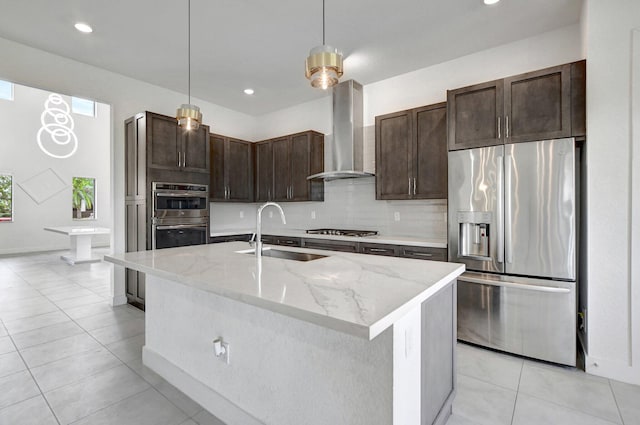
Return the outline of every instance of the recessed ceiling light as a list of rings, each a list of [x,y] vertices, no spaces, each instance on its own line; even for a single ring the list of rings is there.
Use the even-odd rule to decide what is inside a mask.
[[[492,5],[497,3],[501,0],[484,0],[484,4],[488,5]]]
[[[250,88],[248,88],[244,90],[244,93],[248,95],[252,95],[254,94],[254,90]]]
[[[79,31],[85,33],[90,33],[93,31],[92,27],[85,23],[79,23],[81,22],[77,23],[73,26]]]

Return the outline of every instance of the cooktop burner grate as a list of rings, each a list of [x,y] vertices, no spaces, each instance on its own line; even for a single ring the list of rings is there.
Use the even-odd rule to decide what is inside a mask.
[[[364,230],[356,230],[334,229],[328,229],[324,228],[322,229],[312,229],[306,230],[307,234],[332,235],[341,236],[364,237],[365,236],[374,236],[378,234],[378,231]]]

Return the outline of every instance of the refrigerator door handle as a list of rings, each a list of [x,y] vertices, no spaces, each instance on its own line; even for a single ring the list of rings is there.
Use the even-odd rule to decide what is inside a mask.
[[[497,223],[497,233],[496,231],[497,242],[496,246],[497,252],[497,263],[504,263],[504,216],[503,193],[503,179],[504,157],[501,155],[497,157],[498,162],[497,173]]]
[[[502,287],[517,289],[528,290],[539,292],[556,293],[570,293],[572,289],[552,286],[530,285],[531,284],[516,283],[504,281],[500,281],[471,277],[467,277],[463,275],[457,279],[460,281],[488,285]]]
[[[505,224],[504,228],[505,234],[505,242],[506,262],[511,264],[513,260],[512,237],[512,210],[511,179],[512,159],[512,155],[505,155],[505,192],[504,196],[505,202]]]

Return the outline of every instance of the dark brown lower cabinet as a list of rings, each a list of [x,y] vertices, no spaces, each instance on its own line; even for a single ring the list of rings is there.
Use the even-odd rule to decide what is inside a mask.
[[[328,250],[345,252],[349,252],[358,253],[358,242],[336,240],[318,239],[314,239],[304,238],[303,243],[303,247],[313,249]]]

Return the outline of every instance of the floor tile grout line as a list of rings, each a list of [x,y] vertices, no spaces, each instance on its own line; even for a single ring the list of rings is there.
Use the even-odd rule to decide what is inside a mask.
[[[588,412],[564,405],[542,398],[538,396],[524,392],[522,393],[528,397],[534,398],[540,401],[551,404],[558,407],[575,412],[579,413],[583,415],[603,421],[607,423],[617,424],[609,419],[608,419]],[[623,423],[621,422],[616,425],[620,425]]]
[[[513,408],[511,420],[510,424],[513,425],[515,420],[515,415],[517,407],[518,399],[520,395],[520,387],[522,379],[522,376],[524,368],[524,360],[521,359],[520,370],[518,381],[518,384],[516,390],[516,395]]]
[[[69,423],[66,425],[72,425],[80,421],[101,411],[111,407],[129,398],[134,397],[144,392],[154,388],[149,383],[149,387],[123,398],[112,403],[108,405],[94,411],[84,416],[80,417]]]
[[[621,411],[617,396],[616,397],[616,393],[614,390],[610,379],[608,379],[608,384],[611,392],[613,396],[614,402],[615,402],[618,413],[620,420],[621,425],[625,425],[625,421]]]
[[[32,380],[38,389],[40,395],[43,399],[47,405],[56,422],[60,425],[61,423],[58,417],[50,404],[48,399],[45,396],[39,384],[32,373],[20,351],[17,347],[11,335],[9,335],[10,338],[15,347],[17,352],[25,366],[27,371],[29,374]],[[7,330],[2,321],[0,319],[0,324]],[[26,399],[21,401],[25,401]]]

